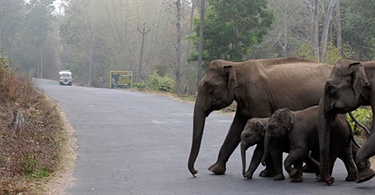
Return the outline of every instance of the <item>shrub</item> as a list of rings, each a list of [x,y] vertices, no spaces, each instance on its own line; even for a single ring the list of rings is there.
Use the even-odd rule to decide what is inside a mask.
[[[367,107],[361,107],[354,111],[352,111],[353,116],[361,123],[367,127],[368,128],[370,128],[372,120],[372,111]],[[347,117],[348,119],[354,134],[359,135],[362,130],[363,129],[356,124],[349,115]]]
[[[171,78],[167,76],[160,76],[155,72],[150,75],[149,79],[146,84],[147,88],[154,90],[166,91],[169,92],[173,90],[174,88],[174,80]]]

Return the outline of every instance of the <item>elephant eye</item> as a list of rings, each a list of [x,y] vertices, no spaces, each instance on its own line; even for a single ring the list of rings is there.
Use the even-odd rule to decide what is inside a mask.
[[[336,93],[337,91],[336,87],[335,87],[331,85],[329,85],[328,88],[328,93],[332,95]]]

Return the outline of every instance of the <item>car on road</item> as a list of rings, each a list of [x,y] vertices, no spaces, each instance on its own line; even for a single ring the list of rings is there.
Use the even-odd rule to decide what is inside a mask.
[[[60,85],[67,85],[71,86],[72,84],[73,79],[72,74],[70,70],[63,70],[59,71],[59,81]]]

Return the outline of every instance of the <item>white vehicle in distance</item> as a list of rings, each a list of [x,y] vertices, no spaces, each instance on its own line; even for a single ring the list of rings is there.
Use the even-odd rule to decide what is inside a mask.
[[[60,85],[67,85],[71,86],[72,85],[73,77],[72,79],[72,74],[70,70],[63,70],[59,72],[59,81]]]

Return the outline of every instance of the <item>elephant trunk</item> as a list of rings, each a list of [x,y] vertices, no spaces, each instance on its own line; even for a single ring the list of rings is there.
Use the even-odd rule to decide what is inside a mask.
[[[193,131],[192,144],[188,162],[188,168],[192,175],[195,176],[195,175],[198,171],[194,168],[194,164],[198,155],[199,152],[202,139],[203,133],[206,117],[204,111],[204,106],[198,95],[196,102],[195,103],[193,121]]]
[[[244,177],[245,178],[246,162],[246,151],[247,149],[246,144],[241,143],[241,151],[242,167],[242,174]]]
[[[331,128],[330,126],[334,117],[330,114],[325,113],[325,109],[324,109],[326,102],[322,103],[322,101],[321,100],[319,108],[318,129],[319,144],[320,150],[320,175],[323,181],[330,185],[331,184],[335,181],[333,177],[331,177],[331,167],[329,159],[330,147],[330,140]]]

